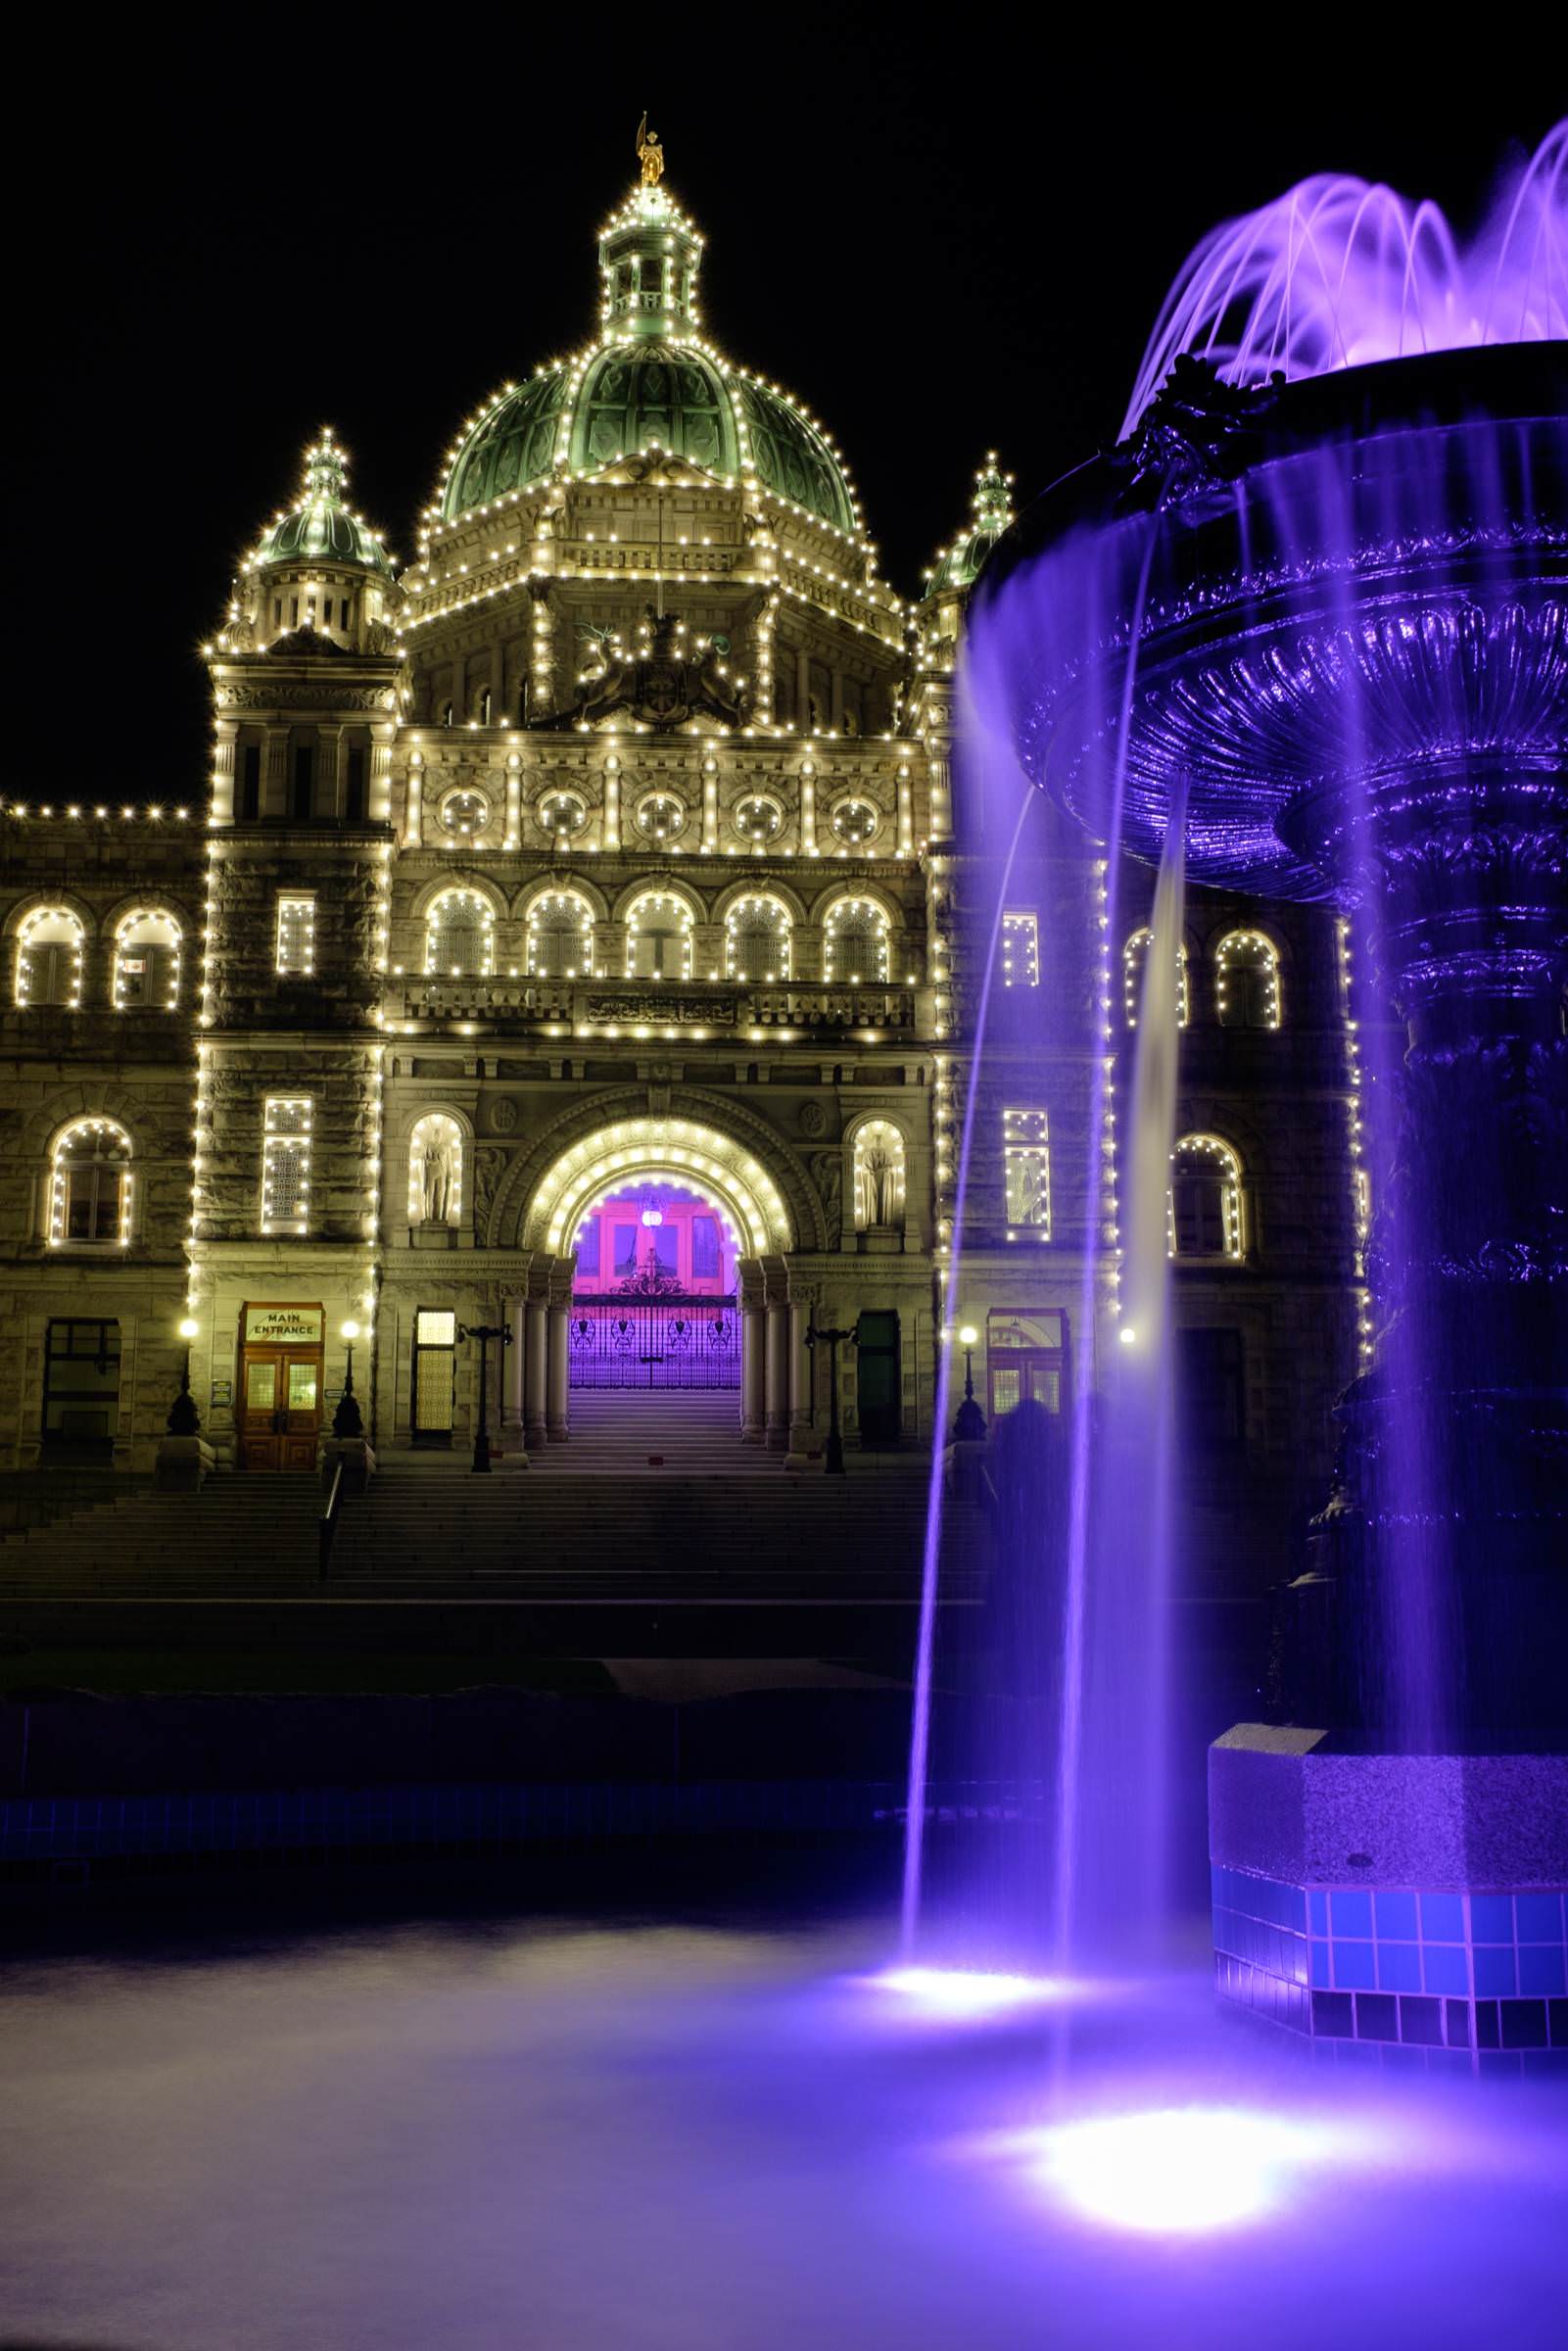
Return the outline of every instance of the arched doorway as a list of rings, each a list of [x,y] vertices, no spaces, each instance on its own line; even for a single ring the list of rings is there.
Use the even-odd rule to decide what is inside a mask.
[[[707,1415],[754,1446],[783,1450],[787,1442],[791,1396],[809,1372],[804,1306],[789,1303],[788,1264],[798,1249],[826,1246],[826,1222],[818,1193],[793,1154],[759,1120],[735,1113],[722,1126],[679,1109],[661,1113],[639,1108],[623,1094],[596,1125],[577,1117],[561,1123],[555,1143],[518,1171],[514,1211],[502,1196],[495,1226],[533,1258],[527,1298],[521,1307],[521,1411],[530,1450],[580,1433],[591,1417],[601,1427],[605,1412],[639,1421],[651,1409],[694,1420]],[[601,1386],[583,1361],[612,1344],[596,1326],[608,1316],[628,1325],[617,1334],[626,1368],[607,1374],[625,1385]]]
[[[693,1181],[652,1173],[634,1183],[611,1177],[601,1196],[586,1205],[574,1232],[576,1265],[568,1327],[568,1381],[572,1392],[659,1391],[674,1396],[740,1389],[739,1236],[729,1211]]]

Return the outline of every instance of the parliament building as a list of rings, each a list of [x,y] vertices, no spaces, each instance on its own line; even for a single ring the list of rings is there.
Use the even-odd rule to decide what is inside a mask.
[[[597,327],[585,347],[497,389],[453,435],[405,569],[351,504],[346,449],[325,429],[305,454],[293,497],[247,552],[209,646],[213,762],[155,804],[123,805],[100,778],[19,788],[0,812],[4,1090],[0,1097],[0,1455],[12,1470],[88,1464],[147,1476],[184,1374],[218,1474],[316,1472],[349,1368],[378,1461],[436,1469],[472,1448],[483,1376],[497,1463],[570,1442],[576,1398],[640,1386],[730,1398],[736,1442],[778,1455],[780,1496],[822,1464],[832,1376],[846,1448],[927,1454],[945,1439],[938,1374],[964,1329],[987,1422],[1033,1396],[1053,1411],[1111,1377],[1117,1328],[1117,1104],[1124,1098],[1152,892],[1035,801],[1013,857],[966,824],[958,665],[970,590],[1013,515],[1011,481],[987,458],[967,516],[912,600],[883,578],[845,458],[794,394],[746,370],[711,339],[700,307],[701,239],[644,141],[641,176],[599,234]],[[1357,1368],[1364,1223],[1349,943],[1330,911],[1257,905],[1198,889],[1187,901],[1182,1087],[1170,1214],[1184,1437],[1227,1524],[1273,1524],[1322,1492],[1334,1397]],[[956,520],[974,452],[956,452],[932,542]]]

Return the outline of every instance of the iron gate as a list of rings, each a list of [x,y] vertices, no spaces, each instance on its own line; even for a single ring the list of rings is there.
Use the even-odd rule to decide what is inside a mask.
[[[582,1389],[646,1388],[689,1389],[738,1388],[740,1380],[739,1318],[735,1297],[670,1295],[638,1297],[612,1294],[575,1297],[568,1317],[570,1386]]]

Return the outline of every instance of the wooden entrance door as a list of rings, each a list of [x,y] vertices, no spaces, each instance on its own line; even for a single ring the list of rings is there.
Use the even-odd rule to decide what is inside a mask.
[[[243,1351],[239,1419],[242,1467],[252,1470],[313,1472],[316,1465],[321,1416],[322,1352],[320,1346],[297,1345],[270,1346],[247,1343]]]

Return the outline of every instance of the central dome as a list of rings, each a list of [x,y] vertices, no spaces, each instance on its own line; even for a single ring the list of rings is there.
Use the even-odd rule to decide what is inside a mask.
[[[439,517],[447,525],[487,503],[541,482],[558,468],[586,474],[657,448],[725,482],[753,471],[760,486],[847,537],[860,536],[860,518],[840,461],[826,435],[787,395],[734,366],[696,336],[695,289],[701,239],[660,187],[643,186],[614,217],[599,242],[604,338],[586,355],[543,368],[524,384],[506,388],[474,422],[453,455],[442,491]]]

